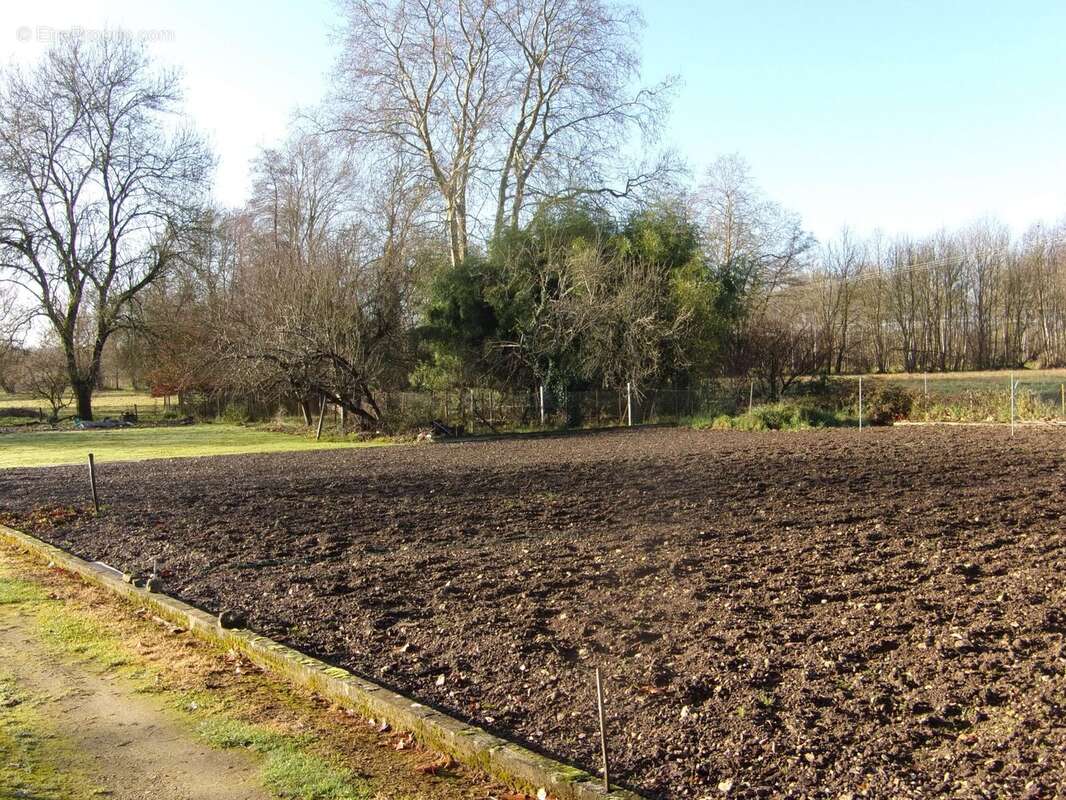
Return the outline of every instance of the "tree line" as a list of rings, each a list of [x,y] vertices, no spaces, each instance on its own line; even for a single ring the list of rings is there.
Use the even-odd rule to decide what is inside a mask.
[[[545,386],[561,403],[575,390],[625,385],[687,387],[718,378],[753,378],[767,396],[778,398],[807,376],[860,371],[988,369],[1026,364],[1061,365],[1066,357],[1066,226],[1035,227],[1018,240],[995,221],[921,238],[842,235],[819,244],[796,216],[762,194],[741,157],[723,156],[695,181],[657,140],[674,82],[640,83],[640,17],[630,8],[605,0],[350,0],[330,95],[322,105],[297,117],[286,140],[261,152],[252,165],[251,194],[242,208],[218,209],[209,203],[213,156],[182,115],[179,76],[157,67],[137,44],[120,36],[59,42],[35,67],[6,69],[0,88],[0,378],[5,389],[71,386],[81,418],[92,418],[92,392],[103,383],[106,362],[156,393],[257,398],[291,403],[307,417],[325,399],[369,429],[381,424],[380,392],[400,388]]]

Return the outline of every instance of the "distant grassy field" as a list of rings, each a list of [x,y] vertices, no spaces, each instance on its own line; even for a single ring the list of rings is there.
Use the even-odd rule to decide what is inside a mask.
[[[0,434],[0,468],[49,466],[84,462],[90,451],[98,461],[132,461],[160,458],[296,451],[374,446],[380,443],[320,442],[298,436],[219,424],[181,427],[22,433]]]
[[[930,397],[962,396],[967,392],[989,390],[1009,392],[1010,370],[937,373],[904,373],[863,375],[864,379],[903,385],[915,392],[923,392],[927,384]],[[1060,404],[1062,388],[1066,381],[1066,369],[1025,369],[1012,372],[1020,393],[1032,393],[1044,403],[1054,406]]]
[[[136,410],[142,419],[157,419],[163,417],[163,398],[154,398],[144,393],[131,390],[101,390],[94,394],[93,401],[94,416],[99,418],[120,416],[123,412]],[[47,402],[27,394],[14,394],[0,393],[0,426],[27,422],[37,417],[13,416],[5,413],[5,409],[41,409],[46,417],[51,412]],[[73,417],[76,413],[75,407],[71,405],[61,411],[61,418]]]

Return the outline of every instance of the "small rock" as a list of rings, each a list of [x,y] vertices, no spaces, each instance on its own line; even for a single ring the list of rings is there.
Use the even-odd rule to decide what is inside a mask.
[[[435,682],[437,687],[442,687],[445,685],[446,679],[445,675],[441,673],[438,677]]]
[[[145,587],[149,592],[158,593],[162,592],[163,588],[163,581],[158,577],[154,576],[145,581]]]
[[[220,627],[224,629],[233,629],[245,627],[246,620],[245,615],[241,612],[236,610],[226,609],[219,614],[218,621]]]
[[[732,790],[733,786],[733,780],[730,778],[719,782],[718,787],[719,791],[723,793],[728,793]]]

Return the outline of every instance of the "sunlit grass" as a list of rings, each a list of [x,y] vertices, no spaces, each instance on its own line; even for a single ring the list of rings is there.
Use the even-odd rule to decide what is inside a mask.
[[[263,782],[277,797],[313,800],[362,800],[374,796],[371,787],[351,771],[322,757],[310,749],[311,741],[309,737],[280,732],[264,725],[250,723],[225,716],[213,716],[201,721],[196,733],[211,746],[218,749],[242,748],[263,754],[264,758],[261,769]]]
[[[343,441],[316,441],[312,438],[221,424],[206,424],[166,428],[139,428],[104,430],[31,432],[0,434],[0,468],[49,466],[84,462],[91,451],[98,462],[129,461],[163,458],[298,451],[374,446],[381,442],[366,443]]]
[[[145,393],[134,390],[99,390],[93,394],[93,403],[94,411],[98,410],[102,413],[117,413],[137,406],[138,410],[149,410],[157,407],[161,409],[163,404],[162,398],[155,398]],[[25,393],[9,394],[0,392],[0,409],[14,407],[44,408],[47,414],[48,406],[46,401]]]
[[[242,711],[240,702],[228,702],[224,696],[209,692],[196,693],[197,702],[189,702],[191,694],[160,686],[156,665],[137,655],[107,622],[102,623],[50,594],[39,583],[19,577],[8,566],[0,566],[0,604],[19,605],[18,614],[30,617],[43,642],[61,659],[90,664],[136,682],[136,691],[150,686],[166,706],[177,711],[200,739],[215,749],[242,749],[256,754],[260,782],[274,798],[293,800],[368,800],[380,796],[373,784],[345,766],[338,757],[320,749],[320,742],[311,734],[248,721],[231,716]],[[0,673],[0,797],[8,797],[2,790],[13,786],[17,793],[11,796],[52,800],[96,797],[97,793],[82,774],[72,772],[69,757],[58,758],[51,751],[63,744],[52,732],[49,721],[36,714],[36,707],[7,675]]]

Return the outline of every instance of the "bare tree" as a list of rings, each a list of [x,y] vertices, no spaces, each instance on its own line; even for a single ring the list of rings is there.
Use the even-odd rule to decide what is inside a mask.
[[[99,379],[103,349],[109,337],[122,326],[130,301],[184,255],[196,225],[210,159],[200,140],[187,129],[173,130],[171,116],[180,98],[175,74],[153,70],[142,48],[126,37],[118,35],[87,41],[70,37],[56,46],[33,69],[10,68],[0,91],[0,274],[30,292],[63,348],[80,418],[92,419],[92,393]]]
[[[17,295],[13,288],[0,284],[0,390],[10,392],[14,391],[14,368],[21,355],[21,348],[28,331],[30,314],[18,301]]]
[[[217,324],[222,357],[232,366],[237,384],[256,393],[294,396],[305,405],[312,398],[322,398],[353,414],[364,427],[371,427],[382,417],[376,394],[384,385],[405,375],[417,249],[420,191],[412,191],[403,174],[374,175],[375,190],[369,189],[352,168],[346,153],[312,136],[297,134],[282,149],[267,152],[257,163],[251,220],[240,249],[244,252],[228,302],[220,306]],[[369,198],[369,202],[356,206],[354,197]]]
[[[825,367],[839,373],[843,372],[849,351],[850,336],[854,327],[853,304],[856,282],[861,280],[865,266],[865,253],[862,245],[846,227],[837,241],[828,243],[824,248],[822,258],[822,269],[815,273],[820,299],[821,334],[824,341],[824,351],[828,360]]]
[[[471,228],[483,206],[490,208],[491,231],[498,234],[506,224],[517,225],[531,198],[589,193],[628,194],[662,172],[662,164],[611,180],[622,162],[622,143],[634,128],[651,137],[665,105],[669,84],[648,88],[633,88],[639,69],[636,43],[641,19],[634,9],[598,0],[348,0],[343,53],[337,68],[336,95],[340,127],[364,143],[388,143],[387,156],[397,152],[414,160],[423,179],[434,188],[444,215],[453,266],[466,258]]]
[[[746,160],[734,154],[718,158],[709,167],[697,189],[694,201],[704,232],[704,250],[707,261],[729,276],[743,296],[747,297],[757,310],[781,287],[794,282],[805,263],[803,258],[814,244],[812,237],[802,229],[798,216],[767,198],[756,184]]]
[[[654,142],[671,93],[672,78],[650,87],[637,86],[640,74],[639,35],[643,22],[635,7],[601,0],[541,0],[496,4],[494,17],[507,33],[503,40],[505,95],[493,142],[503,156],[497,174],[493,232],[498,234],[507,224],[516,229],[530,199],[557,198],[570,199],[585,194],[628,195],[636,189],[657,182],[671,166],[665,161],[652,162],[652,166],[625,172],[630,167],[620,155],[630,134],[636,133]]]
[[[59,413],[73,402],[70,380],[64,350],[55,343],[46,343],[28,352],[22,363],[20,383],[33,397],[47,402],[52,410],[51,417],[52,421],[58,420]]]
[[[738,309],[726,342],[726,369],[734,375],[743,375],[753,371],[762,378],[772,398],[794,381],[792,369],[808,369],[811,355],[821,355],[823,350],[810,342],[811,319],[792,316],[779,317],[781,307],[795,308],[795,293],[808,294],[802,278],[814,240],[802,227],[798,217],[765,197],[754,181],[747,163],[736,154],[718,158],[708,169],[693,198],[698,220],[702,221],[704,258],[737,299]],[[783,306],[782,295],[789,299]]]

